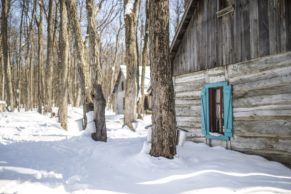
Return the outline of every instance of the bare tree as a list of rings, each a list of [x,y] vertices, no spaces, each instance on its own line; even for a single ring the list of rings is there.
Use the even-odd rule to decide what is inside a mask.
[[[183,0],[177,0],[174,7],[175,19],[175,32],[179,26],[180,21],[182,17],[182,14],[184,10],[183,8],[184,8],[183,4]]]
[[[22,72],[22,51],[23,49],[22,44],[23,24],[25,8],[25,4],[24,0],[20,3],[21,5],[21,16],[19,30],[19,46],[18,53],[17,70],[17,84],[16,82],[17,87],[16,91],[17,95],[16,98],[16,102],[18,110],[18,111],[20,110],[21,98],[21,88],[23,77],[21,74]]]
[[[89,66],[85,58],[85,50],[82,38],[79,19],[78,18],[77,11],[76,0],[66,0],[67,9],[69,13],[71,20],[70,22],[72,26],[72,31],[73,35],[74,35],[78,58],[79,62],[78,63],[78,69],[80,81],[81,91],[83,99],[83,108],[84,126],[82,127],[86,128],[87,122],[86,112],[87,112],[89,103],[92,103],[91,92],[91,88],[90,71]]]
[[[92,96],[93,96],[94,108],[95,122],[96,132],[92,134],[92,138],[97,141],[107,141],[107,135],[105,119],[105,112],[106,102],[103,93],[101,82],[102,79],[101,74],[101,67],[99,53],[100,41],[99,36],[96,30],[96,11],[93,0],[87,0],[86,3],[87,13],[88,27],[90,51],[91,83],[93,87]],[[102,3],[103,1],[99,2]]]
[[[170,40],[172,40],[179,26],[179,24],[182,18],[184,12],[185,6],[183,5],[187,5],[184,3],[187,3],[187,0],[169,0],[170,8],[170,19],[169,17],[170,25]]]
[[[42,107],[44,100],[44,94],[43,96],[44,90],[44,82],[43,63],[43,21],[42,23],[43,18],[42,13],[43,15],[43,7],[42,9],[43,4],[43,0],[39,0],[38,2],[39,8],[39,17],[35,16],[35,18],[38,30],[38,75],[38,87],[37,85],[38,91],[38,98],[37,96],[38,102],[38,112],[41,113],[42,113]]]
[[[60,1],[60,24],[59,45],[59,68],[60,76],[59,83],[60,81],[59,94],[60,94],[59,99],[60,97],[59,104],[59,120],[61,124],[61,126],[65,129],[67,129],[67,107],[68,87],[67,89],[68,83],[68,51],[69,47],[68,38],[68,28],[67,22],[68,24],[67,15],[67,11],[66,6],[64,1]]]
[[[144,94],[145,86],[144,82],[145,80],[145,70],[146,66],[148,63],[148,29],[149,31],[148,26],[149,14],[148,1],[146,1],[146,20],[144,34],[144,43],[142,53],[142,64],[141,81],[141,95],[139,107],[141,117],[145,116],[144,115],[144,110],[145,92]]]
[[[8,34],[8,18],[10,10],[10,0],[2,0],[2,9],[1,24],[2,44],[3,59],[5,76],[6,89],[7,97],[7,105],[10,106],[10,110],[13,110],[15,106],[14,101],[13,91],[12,84],[11,70],[9,57],[9,53]]]
[[[174,93],[171,70],[169,67],[170,62],[169,57],[169,4],[168,0],[153,1],[149,0],[149,28],[151,75],[151,80],[153,91],[153,103],[152,126],[152,145],[150,155],[158,157],[159,156],[169,158],[173,158],[176,153],[176,125],[174,101]]]
[[[137,19],[139,12],[139,0],[124,0],[125,11],[124,15],[125,25],[125,42],[126,50],[125,63],[127,66],[126,89],[125,87],[125,103],[124,120],[124,124],[128,126],[130,129],[134,130],[132,123],[136,118],[136,94],[137,88],[136,84],[137,60],[137,49],[136,43]]]
[[[54,21],[53,14],[53,0],[49,0],[48,14],[47,21],[47,63],[46,72],[47,78],[47,86],[46,91],[47,89],[47,104],[46,111],[48,112],[52,112],[52,101],[53,103],[52,94],[52,88],[53,70],[53,19]]]

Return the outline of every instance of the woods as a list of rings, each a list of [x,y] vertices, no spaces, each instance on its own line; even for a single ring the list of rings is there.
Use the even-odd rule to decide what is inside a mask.
[[[63,194],[102,193],[158,193],[289,193],[291,174],[291,114],[291,0],[57,0],[0,0],[0,184],[0,193],[59,193]]]
[[[158,98],[164,87],[170,90],[171,80],[171,72],[167,70],[170,36],[174,34],[180,21],[183,10],[183,1],[163,1],[163,9],[171,11],[175,17],[169,18],[169,13],[165,12],[161,19],[162,28],[154,32],[156,23],[150,22],[161,17],[155,13],[150,18],[151,12],[148,6],[153,6],[150,1],[136,0],[126,0],[122,1],[114,0],[107,1],[103,0],[69,0],[57,1],[51,0],[47,1],[39,0],[28,1],[24,0],[12,2],[8,0],[2,0],[1,5],[1,63],[1,84],[2,88],[1,92],[2,100],[7,101],[7,110],[11,111],[15,109],[36,110],[41,114],[48,114],[52,117],[58,117],[60,124],[64,129],[68,129],[68,115],[67,110],[69,106],[83,106],[83,130],[87,127],[88,122],[87,113],[94,110],[94,122],[96,130],[92,134],[92,138],[97,141],[107,141],[107,136],[105,118],[106,106],[108,110],[117,103],[113,94],[114,84],[119,77],[120,65],[126,64],[126,74],[124,86],[125,93],[124,100],[124,125],[135,132],[134,122],[145,115],[146,91],[149,86],[145,86],[146,72],[146,66],[150,66],[152,70],[151,77],[151,87],[153,88],[154,100],[153,107],[161,107],[168,106],[166,111],[175,109],[169,104],[174,102],[170,95],[163,105],[164,97],[169,96],[167,92]],[[162,114],[166,117],[170,114],[171,126],[170,139],[172,152],[165,157],[172,158],[175,154],[174,148],[175,125],[174,112]],[[163,133],[168,126],[154,124],[153,131],[154,142],[163,142],[157,133]],[[156,82],[159,75],[164,73],[168,75],[166,79]],[[164,58],[164,62],[156,63],[159,52]],[[154,112],[160,108],[154,109],[153,119],[162,116]],[[152,43],[159,39],[164,44],[160,45]],[[164,33],[164,37],[155,37],[156,33]],[[20,21],[15,14],[11,13],[11,9],[20,15]],[[153,148],[161,146],[154,143]],[[169,87],[163,83],[169,82]],[[161,67],[165,71],[160,71]]]

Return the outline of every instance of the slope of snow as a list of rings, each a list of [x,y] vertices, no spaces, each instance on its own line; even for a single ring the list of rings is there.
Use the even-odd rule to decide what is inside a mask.
[[[178,155],[172,160],[151,157],[142,151],[147,132],[144,127],[150,123],[150,117],[136,123],[137,133],[122,127],[122,115],[115,115],[107,112],[107,125],[109,138],[107,143],[95,142],[90,138],[90,129],[83,131],[77,131],[77,124],[73,121],[82,117],[82,110],[70,107],[69,116],[70,131],[65,131],[61,129],[55,118],[51,119],[33,112],[9,113],[0,113],[0,193],[10,194],[19,193],[23,194],[56,193],[66,194],[71,193],[79,194],[88,193],[135,193],[139,194],[156,193],[212,193],[216,192],[223,193],[291,193],[291,170],[278,163],[268,161],[258,156],[251,156],[232,151],[219,147],[209,147],[204,144],[195,144],[187,141],[183,147],[178,147]]]

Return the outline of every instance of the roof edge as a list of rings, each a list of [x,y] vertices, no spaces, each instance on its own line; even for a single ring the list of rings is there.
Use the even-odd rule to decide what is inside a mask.
[[[188,27],[195,10],[196,6],[195,2],[197,2],[197,0],[191,0],[187,7],[177,30],[176,31],[175,35],[170,48],[170,60],[172,61],[174,58],[181,42]]]

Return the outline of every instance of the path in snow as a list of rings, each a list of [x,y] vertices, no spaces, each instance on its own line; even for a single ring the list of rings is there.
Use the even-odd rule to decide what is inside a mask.
[[[121,117],[111,114],[107,115],[108,143],[94,142],[90,137],[90,130],[78,132],[77,127],[73,120],[81,117],[81,109],[71,108],[69,112],[69,120],[70,132],[61,129],[55,119],[51,119],[33,112],[9,113],[0,113],[0,193],[6,194],[19,193],[28,194],[37,193],[133,193],[141,194],[151,193],[211,193],[215,192],[228,193],[291,193],[291,170],[278,163],[268,161],[258,156],[246,155],[219,147],[209,147],[204,144],[196,144],[188,142],[182,147],[178,147],[178,154],[174,160],[169,160],[162,158],[154,158],[142,152],[141,153],[147,132],[143,127],[150,122],[148,117],[145,122],[139,120],[136,134],[121,126]]]

